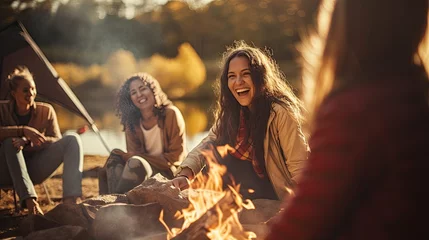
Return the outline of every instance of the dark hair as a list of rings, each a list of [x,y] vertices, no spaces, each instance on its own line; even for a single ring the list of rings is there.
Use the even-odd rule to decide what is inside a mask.
[[[33,76],[29,70],[26,66],[17,66],[13,71],[13,72],[8,75],[7,80],[8,86],[10,91],[14,91],[17,89],[19,80],[27,80],[34,81]],[[12,96],[9,91],[9,98],[13,97]]]
[[[256,157],[260,164],[265,170],[263,143],[268,121],[273,103],[286,102],[291,117],[295,119],[299,126],[302,124],[301,105],[300,101],[286,81],[286,78],[268,52],[248,45],[243,41],[236,41],[233,46],[229,47],[223,55],[223,67],[221,72],[218,90],[218,97],[216,113],[216,127],[215,131],[218,140],[217,144],[229,144],[233,146],[236,144],[236,139],[240,117],[240,109],[245,115],[245,119],[250,119],[245,123],[250,131],[250,136],[254,143]],[[228,72],[230,61],[236,57],[244,57],[248,59],[253,83],[255,87],[255,95],[251,104],[255,111],[251,113],[248,108],[242,107],[234,97],[228,87]]]
[[[155,104],[153,110],[155,115],[159,117],[165,117],[165,107],[166,107],[172,104],[165,93],[163,92],[159,83],[155,78],[150,75],[146,73],[136,73],[129,77],[123,84],[118,92],[117,97],[116,110],[116,114],[120,119],[121,124],[123,125],[124,129],[129,128],[133,132],[135,132],[134,126],[140,122],[141,116],[140,110],[134,105],[131,99],[129,89],[131,82],[137,80],[141,81],[152,90],[155,98]]]

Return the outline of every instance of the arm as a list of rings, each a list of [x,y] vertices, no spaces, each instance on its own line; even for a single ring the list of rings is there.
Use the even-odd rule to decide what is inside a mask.
[[[143,154],[141,148],[140,141],[136,135],[136,134],[132,132],[127,127],[125,131],[126,139],[126,143],[127,153],[122,156],[126,158],[124,160],[125,161],[130,157],[134,156],[138,156],[142,157],[146,160],[152,165],[161,170],[164,170],[169,169],[169,165],[167,160],[163,157],[154,157],[147,154]]]
[[[23,130],[24,132],[24,126],[19,126],[12,124],[12,117],[11,106],[10,108],[11,101],[0,101],[0,142],[1,142],[8,138],[17,137],[23,137],[24,135]]]
[[[23,131],[25,126],[0,126],[0,142],[8,138],[15,137],[23,137],[24,135]]]
[[[279,139],[280,147],[284,157],[285,157],[286,163],[287,168],[291,175],[293,181],[296,183],[300,176],[303,168],[308,156],[308,146],[303,133],[297,123],[288,113],[286,109],[279,111],[277,111],[274,124],[277,128]]]
[[[207,146],[207,142],[213,142],[216,140],[216,136],[214,132],[212,127],[206,137],[188,154],[186,158],[183,162],[179,167],[175,173],[175,178],[171,182],[173,186],[181,190],[188,188],[191,180],[202,170],[205,165],[205,161],[202,152]]]
[[[45,143],[52,143],[57,141],[62,137],[57,119],[56,113],[52,106],[49,105],[48,112],[47,122],[48,122],[46,129],[45,135],[46,139]]]
[[[48,104],[38,106],[42,109],[38,114],[41,119],[42,117],[42,121],[46,122],[44,126],[44,133],[40,133],[37,129],[31,128],[32,131],[28,131],[28,125],[24,129],[24,135],[31,141],[31,145],[24,148],[29,151],[35,151],[46,148],[51,144],[57,141],[62,137],[61,134],[58,123],[55,111],[52,106]],[[35,134],[43,136],[43,140],[39,146],[37,139],[30,136]]]
[[[347,108],[343,106],[338,108],[326,108],[331,111],[325,113],[319,120],[310,142],[311,152],[308,162],[297,188],[296,195],[288,204],[285,210],[273,225],[270,233],[266,239],[290,239],[331,239],[336,230],[340,229],[342,224],[350,213],[367,185],[364,173],[367,172],[364,161],[369,150],[370,143],[362,122],[359,113],[353,114],[347,113]]]
[[[166,128],[167,134],[169,137],[167,146],[163,146],[165,150],[161,156],[154,156],[142,153],[136,150],[133,145],[127,145],[128,152],[136,152],[138,156],[142,157],[155,167],[161,170],[166,170],[171,168],[171,166],[176,166],[180,164],[184,157],[186,153],[186,149],[185,143],[186,141],[185,124],[183,117],[180,111],[175,107],[170,107],[165,111],[167,111],[165,120],[164,124],[164,128]]]
[[[216,136],[213,129],[214,125],[209,131],[208,135],[188,154],[183,162],[179,167],[176,173],[176,175],[181,175],[183,174],[187,176],[191,179],[202,170],[205,165],[205,161],[202,152],[206,147],[208,142],[213,142],[216,140]]]

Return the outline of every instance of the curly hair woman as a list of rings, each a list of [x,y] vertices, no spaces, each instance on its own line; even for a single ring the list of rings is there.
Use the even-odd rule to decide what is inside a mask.
[[[270,56],[259,48],[249,46],[245,42],[239,41],[224,53],[223,68],[220,76],[219,87],[220,91],[215,125],[211,129],[208,136],[195,148],[191,151],[179,168],[177,176],[173,181],[173,185],[182,189],[188,187],[187,178],[191,180],[201,171],[205,164],[201,151],[205,148],[207,143],[213,143],[217,146],[228,145],[232,147],[227,156],[220,162],[227,167],[227,172],[232,175],[236,183],[241,183],[240,193],[246,198],[254,199],[258,198],[275,199],[282,199],[288,194],[285,187],[293,188],[295,185],[307,156],[307,146],[305,138],[301,130],[302,119],[301,110],[301,103],[285,80],[277,65]],[[249,188],[255,190],[249,192]]]
[[[153,77],[146,73],[138,73],[129,77],[122,86],[119,91],[117,97],[117,113],[124,128],[126,139],[127,154],[119,149],[114,149],[106,163],[107,171],[107,186],[100,183],[100,193],[123,193],[131,189],[153,175],[159,173],[168,178],[173,178],[173,173],[182,161],[186,153],[185,138],[185,123],[182,115],[178,108],[174,106],[167,96],[162,90],[158,81]]]

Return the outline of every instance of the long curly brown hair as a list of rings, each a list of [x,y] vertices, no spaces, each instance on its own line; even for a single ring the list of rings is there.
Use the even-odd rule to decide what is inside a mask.
[[[143,83],[151,89],[154,95],[155,99],[155,104],[153,108],[153,111],[155,115],[162,118],[165,117],[165,108],[173,103],[168,99],[167,95],[163,92],[159,83],[155,78],[150,75],[146,73],[136,73],[129,77],[124,83],[119,90],[117,95],[116,110],[116,114],[120,119],[120,121],[124,128],[124,130],[128,128],[133,132],[135,132],[134,126],[140,122],[141,116],[140,110],[134,105],[131,99],[130,92],[130,86],[131,82],[138,80],[142,81]]]
[[[259,164],[265,170],[264,151],[263,144],[268,121],[273,103],[286,102],[291,117],[293,117],[299,125],[302,123],[302,106],[300,101],[286,81],[286,78],[268,52],[255,47],[250,46],[243,41],[236,41],[233,46],[229,47],[223,55],[223,66],[218,84],[218,96],[217,107],[215,112],[216,126],[215,132],[217,136],[217,144],[223,145],[229,144],[233,147],[236,143],[236,139],[240,118],[240,112],[242,109],[246,121],[247,129],[250,129],[250,136],[254,145],[256,157]],[[237,57],[244,57],[248,59],[253,83],[255,87],[255,95],[252,101],[252,108],[256,110],[251,112],[247,107],[242,107],[235,98],[228,87],[228,72],[230,61]]]

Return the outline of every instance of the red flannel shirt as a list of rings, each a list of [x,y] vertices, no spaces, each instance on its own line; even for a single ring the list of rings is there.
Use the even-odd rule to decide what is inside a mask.
[[[296,196],[287,203],[285,209],[273,224],[266,240],[280,239],[296,240],[307,239],[419,239],[427,237],[429,196],[428,180],[429,170],[429,111],[426,85],[422,85],[411,79],[407,82],[390,80],[373,84],[367,84],[333,94],[321,106],[310,142],[311,153],[308,164],[296,191]]]

